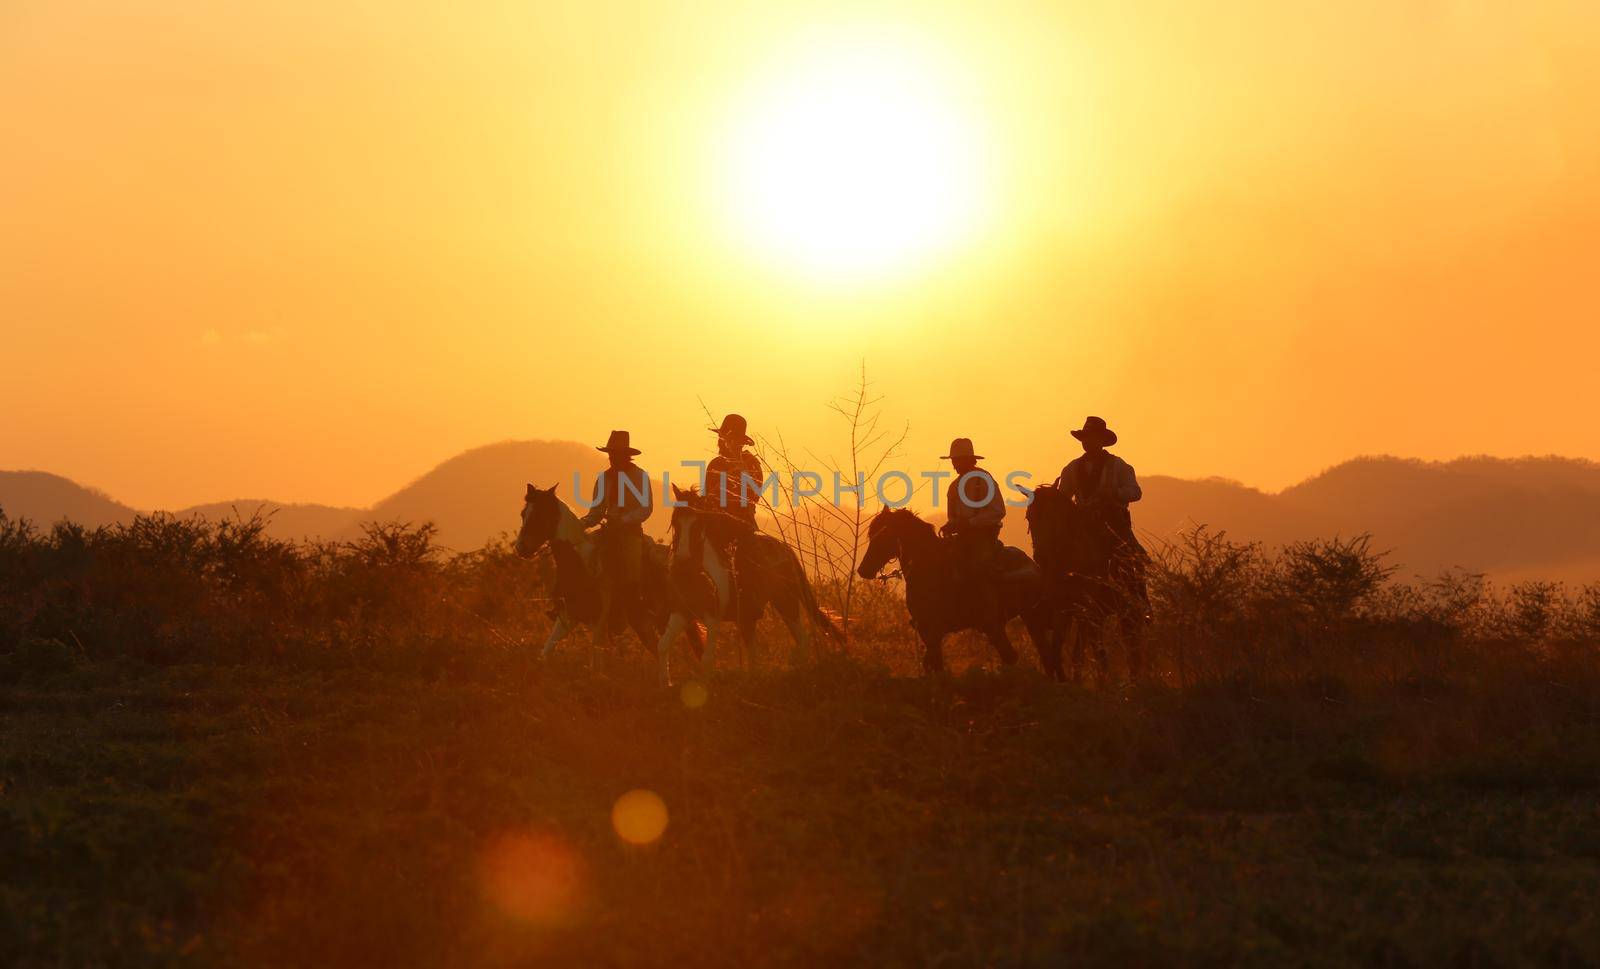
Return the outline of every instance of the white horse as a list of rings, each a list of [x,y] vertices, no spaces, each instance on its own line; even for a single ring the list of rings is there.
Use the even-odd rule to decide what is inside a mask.
[[[528,483],[515,550],[520,557],[529,558],[548,545],[556,564],[555,621],[539,655],[546,659],[577,624],[591,628],[591,649],[595,633],[609,645],[616,612],[620,610],[646,649],[663,627],[670,590],[666,581],[668,548],[647,538],[639,588],[626,595],[617,611],[619,590],[612,578],[607,575],[597,539],[586,532],[577,515],[557,496],[555,487],[540,489]],[[698,629],[691,636],[692,645],[699,647]]]
[[[812,645],[808,618],[839,646],[845,641],[842,631],[819,605],[801,563],[789,547],[773,537],[756,532],[699,495],[695,489],[674,489],[670,575],[672,609],[657,648],[661,682],[670,683],[669,652],[678,634],[704,623],[706,631],[701,663],[704,674],[714,671],[719,624],[726,619],[736,622],[740,635],[740,665],[748,670],[757,634],[757,623],[770,603],[788,628],[799,655],[810,653]],[[738,541],[737,561],[729,561],[728,549]]]

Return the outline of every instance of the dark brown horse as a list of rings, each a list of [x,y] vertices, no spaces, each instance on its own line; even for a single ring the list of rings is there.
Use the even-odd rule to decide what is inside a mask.
[[[963,580],[957,565],[954,542],[939,536],[935,528],[908,509],[884,509],[869,522],[867,548],[857,572],[864,579],[873,579],[891,559],[898,560],[906,583],[906,601],[913,625],[924,645],[923,667],[926,673],[943,672],[942,642],[949,634],[968,629],[980,631],[996,649],[1003,665],[1013,665],[1018,658],[1004,627],[1011,617],[1022,617],[1048,676],[1062,678],[1061,658],[1050,632],[1050,608],[1044,597],[1045,585],[1039,569],[1022,550],[1007,546],[998,556],[1000,600],[998,614]]]
[[[520,557],[529,558],[548,545],[556,566],[554,625],[539,655],[547,659],[557,645],[577,624],[586,626],[609,644],[618,618],[624,617],[647,649],[666,625],[671,591],[667,583],[668,549],[660,543],[648,539],[639,589],[627,594],[607,577],[595,537],[586,533],[576,514],[556,495],[556,488],[540,489],[528,483],[515,550]],[[689,634],[697,655],[702,647],[697,628]]]
[[[798,557],[786,544],[749,526],[694,489],[674,489],[670,578],[673,594],[673,609],[657,647],[662,683],[669,683],[669,649],[678,632],[702,622],[706,628],[702,665],[705,672],[713,671],[719,623],[734,620],[740,634],[740,664],[748,670],[752,651],[756,648],[757,622],[770,604],[786,625],[801,655],[811,650],[810,625],[816,625],[829,639],[842,646],[845,637],[830,616],[821,609]]]
[[[1098,678],[1107,676],[1106,626],[1112,617],[1117,617],[1119,629],[1126,644],[1130,677],[1136,680],[1142,673],[1144,631],[1149,617],[1143,551],[1125,547],[1110,522],[1092,508],[1081,506],[1053,484],[1034,490],[1026,515],[1037,561],[1047,581],[1053,610],[1052,627],[1058,653],[1064,650],[1070,655],[1072,680],[1079,681],[1086,651],[1092,653]]]

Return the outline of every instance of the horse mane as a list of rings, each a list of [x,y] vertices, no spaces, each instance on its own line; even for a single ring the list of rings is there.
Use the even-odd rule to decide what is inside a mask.
[[[679,489],[674,485],[672,498],[675,503],[671,506],[669,520],[669,529],[675,542],[679,532],[679,514],[688,513],[700,514],[703,510],[704,497],[699,493],[698,486],[692,486],[686,489]]]
[[[869,525],[869,533],[878,532],[890,524],[904,522],[904,527],[914,528],[932,535],[937,536],[937,531],[935,526],[921,517],[915,510],[908,508],[886,508],[877,514]],[[873,527],[880,522],[884,522],[883,526]]]
[[[558,528],[564,516],[578,517],[572,509],[559,495],[554,485],[550,488],[531,488],[524,500],[533,507],[533,514],[540,516],[540,524],[547,527],[550,537],[549,541],[554,545]],[[587,535],[580,539],[580,545],[589,540]]]
[[[733,534],[742,534],[749,530],[746,524],[736,519],[724,509],[717,505],[714,499],[700,493],[696,485],[686,489],[674,489],[674,505],[669,523],[673,544],[677,543],[680,536],[680,516],[693,515],[703,526],[704,533],[708,533],[718,542],[726,540]]]
[[[1070,497],[1064,490],[1053,484],[1045,484],[1033,489],[1032,496],[1024,513],[1031,533],[1046,513],[1053,513],[1064,507],[1072,507]]]

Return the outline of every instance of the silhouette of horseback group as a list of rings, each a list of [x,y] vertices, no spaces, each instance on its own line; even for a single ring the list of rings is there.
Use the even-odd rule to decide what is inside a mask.
[[[1128,506],[1142,495],[1132,466],[1109,450],[1119,439],[1102,418],[1092,416],[1071,433],[1083,448],[1051,484],[1023,492],[1035,557],[999,539],[1008,504],[969,438],[956,438],[944,457],[954,468],[946,494],[947,521],[937,529],[908,508],[885,507],[868,523],[866,550],[856,571],[864,579],[878,578],[890,561],[898,561],[912,626],[923,643],[923,668],[930,674],[944,670],[942,644],[951,633],[973,629],[990,641],[1005,666],[1018,660],[1005,628],[1010,619],[1021,618],[1048,676],[1080,680],[1086,658],[1102,680],[1107,674],[1107,639],[1112,621],[1125,644],[1130,677],[1140,677],[1148,605],[1144,570],[1149,557],[1134,535]],[[524,558],[549,547],[555,565],[554,624],[540,654],[546,658],[576,625],[588,626],[596,638],[609,643],[616,623],[627,623],[647,649],[654,640],[662,683],[670,682],[669,653],[683,634],[706,673],[714,669],[719,629],[724,620],[736,623],[739,664],[748,669],[757,649],[756,626],[769,604],[784,622],[801,654],[811,648],[812,626],[838,645],[845,637],[831,616],[821,608],[795,550],[757,526],[763,471],[744,417],[730,413],[717,428],[717,455],[705,465],[704,490],[672,488],[670,545],[646,536],[642,527],[654,510],[651,478],[636,462],[628,431],[614,430],[603,447],[610,464],[597,478],[587,513],[580,517],[550,489],[528,484],[515,549]]]

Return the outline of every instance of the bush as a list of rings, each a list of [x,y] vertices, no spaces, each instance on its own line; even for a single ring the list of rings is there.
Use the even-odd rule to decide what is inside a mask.
[[[269,537],[261,516],[210,521],[144,514],[128,524],[91,529],[63,522],[46,533],[0,514],[0,651],[15,671],[24,644],[74,643],[91,659],[124,656],[160,664],[294,658],[312,664],[392,665],[396,642],[480,642],[490,621],[519,628],[496,630],[502,643],[523,642],[545,621],[542,611],[519,607],[540,592],[539,568],[499,547],[448,559],[435,544],[433,525],[371,524],[351,543],[291,543]],[[419,652],[437,657],[438,645]]]
[[[471,667],[507,650],[533,650],[548,632],[553,568],[547,556],[522,560],[505,537],[469,553],[449,554],[437,546],[432,524],[372,523],[350,543],[293,543],[269,537],[262,517],[210,521],[149,514],[125,525],[90,529],[62,522],[46,532],[0,514],[0,677],[17,678],[117,656],[150,664],[266,662],[437,673]],[[1499,592],[1477,575],[1457,570],[1426,581],[1399,582],[1366,537],[1294,543],[1273,554],[1200,527],[1155,550],[1149,574],[1152,611],[1146,646],[1153,674],[1181,685],[1205,681],[1317,683],[1323,695],[1364,678],[1434,689],[1451,676],[1508,663],[1542,662],[1588,671],[1600,654],[1600,583],[1571,594],[1554,583],[1525,582]],[[855,585],[849,651],[857,658],[907,675],[920,669],[920,648],[895,582]],[[793,662],[782,626],[771,619],[762,628],[765,651],[753,659],[768,668]],[[992,650],[973,636],[951,642],[951,659],[991,663]],[[825,608],[840,609],[845,587],[824,582],[816,590]],[[616,649],[637,652],[631,634],[622,635]]]

